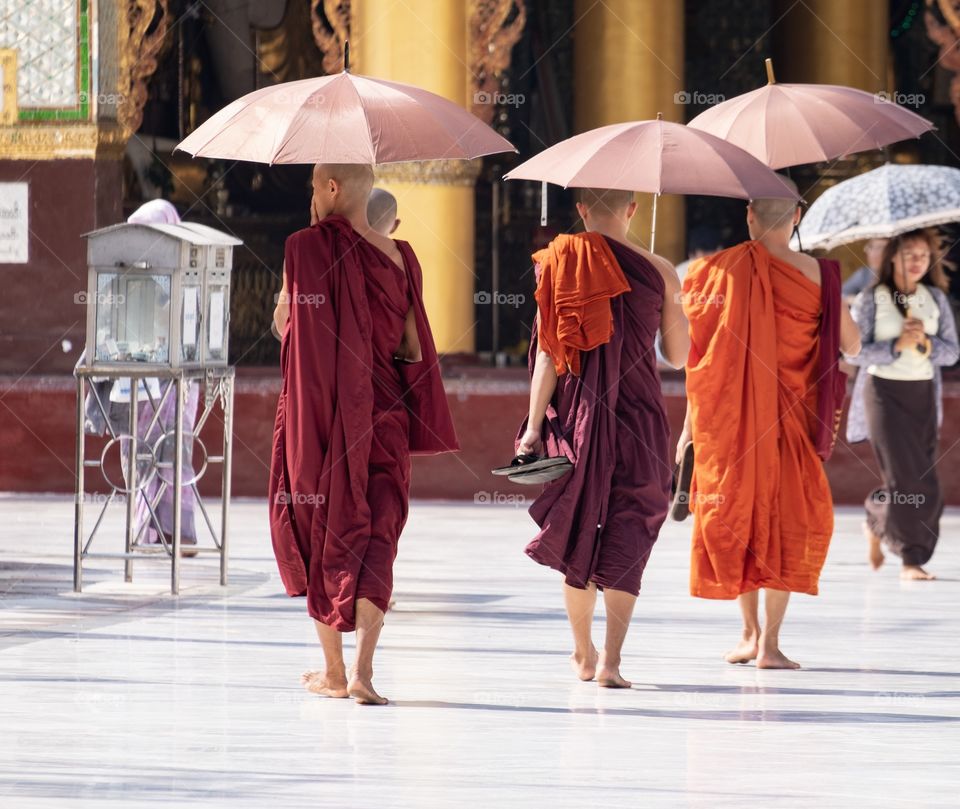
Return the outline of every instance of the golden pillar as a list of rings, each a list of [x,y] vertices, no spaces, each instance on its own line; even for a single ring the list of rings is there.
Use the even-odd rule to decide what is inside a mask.
[[[794,3],[790,0],[779,0],[774,8],[775,18],[781,18],[774,30],[774,64],[777,81],[785,83],[812,83],[846,85],[872,93],[893,89],[889,77],[889,3],[875,0],[806,0],[802,3]],[[796,167],[791,173],[806,200],[812,203],[832,185],[880,165],[884,158],[875,150],[822,164]],[[848,244],[830,251],[827,256],[841,261],[845,277],[863,263],[862,245]],[[758,86],[766,81],[759,57],[756,64]]]
[[[574,12],[576,23],[574,32],[575,128],[577,133],[612,123],[655,118],[659,111],[666,121],[685,122],[685,107],[678,103],[677,94],[683,90],[684,37],[683,3],[664,3],[651,0],[576,0]],[[675,262],[685,258],[685,214],[683,197],[665,194],[658,201],[656,251]],[[638,197],[639,208],[630,231],[645,244],[649,244],[653,196],[641,193]]]
[[[439,352],[472,352],[475,348],[474,319],[474,185],[479,169],[479,161],[434,161],[426,163],[399,164],[376,167],[377,185],[391,191],[397,198],[401,225],[396,235],[412,244],[423,267],[425,303]],[[368,76],[414,84],[467,107],[469,102],[468,39],[467,3],[455,2],[434,3],[428,0],[360,0],[352,4],[351,41],[351,69]]]
[[[778,0],[776,15],[781,18],[774,30],[776,59],[775,66],[777,80],[787,83],[817,83],[846,85],[871,92],[893,89],[887,87],[888,66],[889,4],[875,0],[806,0],[802,4],[789,0]],[[762,63],[757,59],[757,85],[765,82]]]

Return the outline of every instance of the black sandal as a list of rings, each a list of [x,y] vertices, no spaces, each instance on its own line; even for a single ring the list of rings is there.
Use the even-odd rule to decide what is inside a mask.
[[[498,468],[491,470],[494,475],[507,476],[509,481],[522,484],[532,484],[549,482],[567,473],[573,465],[565,456],[549,457],[540,457],[534,454],[522,454],[515,457],[508,466]]]

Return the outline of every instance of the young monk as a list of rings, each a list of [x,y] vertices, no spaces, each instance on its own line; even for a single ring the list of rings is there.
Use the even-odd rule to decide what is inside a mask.
[[[671,475],[669,431],[653,346],[659,329],[665,358],[678,367],[686,358],[689,342],[679,299],[680,284],[672,264],[632,242],[627,231],[637,206],[632,192],[603,189],[581,189],[577,205],[586,233],[559,236],[533,257],[538,269],[537,310],[530,350],[532,379],[529,414],[519,439],[518,452],[567,456],[575,466],[569,474],[548,484],[529,510],[541,530],[525,550],[531,558],[564,574],[564,597],[575,644],[570,663],[579,679],[612,688],[632,687],[620,673],[621,653],[646,562],[668,510]],[[598,589],[603,591],[607,618],[604,651],[598,655],[590,633]]]
[[[384,236],[389,237],[396,231],[400,224],[397,201],[393,194],[381,188],[373,188],[370,193],[367,205],[367,215],[371,228],[375,230]]]
[[[678,461],[686,442],[693,438],[695,461],[690,499],[694,520],[690,592],[697,597],[738,600],[745,625],[741,640],[725,659],[732,664],[756,660],[757,668],[800,668],[779,649],[779,633],[791,591],[817,595],[819,578],[833,530],[833,510],[830,489],[822,465],[835,443],[846,380],[836,365],[840,349],[853,356],[860,348],[859,332],[842,300],[838,262],[814,259],[788,247],[801,210],[793,200],[755,199],[747,207],[747,223],[752,240],[693,263],[683,285],[684,310],[690,322],[691,348],[686,368],[687,416],[677,450]],[[759,591],[765,592],[765,622],[759,622]]]
[[[373,688],[373,657],[392,590],[392,569],[408,509],[410,454],[452,451],[458,448],[440,376],[436,352],[423,306],[421,269],[410,246],[375,232],[366,220],[367,201],[374,177],[367,165],[318,165],[313,174],[312,225],[286,240],[283,288],[273,318],[282,337],[281,360],[283,382],[277,410],[270,483],[270,517],[273,546],[287,594],[305,597],[326,659],[326,671],[305,673],[303,681],[309,691],[332,697],[351,696],[362,705],[387,703]],[[342,654],[342,633],[357,630],[356,658],[348,677]]]
[[[398,209],[397,201],[394,195],[384,189],[374,187],[370,192],[367,205],[367,217],[371,228],[385,237],[391,237],[399,226]],[[405,326],[411,335],[417,333],[409,321]],[[388,610],[393,609],[395,605],[395,599],[391,598],[388,604]],[[408,321],[414,317],[412,307],[408,314]]]

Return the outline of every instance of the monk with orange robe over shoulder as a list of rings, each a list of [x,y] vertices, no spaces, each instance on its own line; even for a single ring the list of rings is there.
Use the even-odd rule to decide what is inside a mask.
[[[621,653],[648,560],[668,511],[670,496],[670,433],[656,360],[655,342],[659,336],[665,358],[678,367],[687,355],[689,341],[679,299],[680,283],[672,263],[635,243],[627,233],[637,207],[633,192],[616,189],[580,188],[577,207],[585,232],[559,236],[534,256],[537,275],[537,316],[532,330],[529,362],[532,380],[528,416],[518,435],[517,453],[566,457],[573,465],[568,474],[547,484],[528,510],[540,529],[525,551],[534,561],[563,573],[564,600],[574,642],[571,664],[577,678],[608,688],[630,688],[632,683],[621,675]],[[607,621],[602,654],[594,646],[591,629],[599,590],[603,593]]]
[[[326,670],[305,673],[302,681],[311,692],[333,697],[352,697],[361,704],[385,704],[373,687],[373,656],[391,596],[398,543],[408,512],[411,454],[429,454],[459,449],[439,372],[438,359],[423,305],[421,269],[409,244],[386,237],[369,226],[366,206],[374,175],[370,165],[318,165],[314,171],[310,227],[293,234],[286,242],[283,285],[274,316],[281,343],[282,386],[277,409],[270,480],[270,522],[274,551],[287,595],[304,596],[325,655]],[[356,660],[348,676],[342,654],[342,632],[357,632]]]
[[[779,633],[791,592],[815,594],[833,530],[833,501],[823,465],[836,439],[845,389],[845,375],[837,368],[841,348],[848,356],[859,353],[860,334],[841,298],[839,264],[791,250],[789,241],[801,212],[793,200],[755,199],[746,208],[751,240],[693,263],[683,283],[684,310],[690,325],[691,346],[686,371],[688,409],[677,451],[678,462],[691,438],[695,457],[690,495],[693,526],[691,593],[701,598],[738,599],[744,623],[742,639],[725,657],[732,664],[755,660],[758,668],[800,668],[779,649]],[[764,622],[759,619],[759,591],[765,591]]]

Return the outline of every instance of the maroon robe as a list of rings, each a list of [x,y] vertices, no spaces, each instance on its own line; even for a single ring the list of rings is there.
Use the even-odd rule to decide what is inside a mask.
[[[657,369],[654,344],[660,321],[665,286],[661,274],[640,254],[613,239],[607,240],[632,290],[611,300],[615,328],[611,341],[581,355],[581,375],[565,374],[559,377],[556,393],[547,409],[543,436],[549,456],[565,455],[575,464],[571,473],[547,485],[528,511],[541,529],[525,551],[533,560],[562,572],[568,585],[584,589],[589,583],[638,594],[643,570],[669,508],[672,468],[669,449],[670,432]],[[537,352],[537,326],[535,322],[530,349],[531,375]]]
[[[355,600],[365,597],[386,612],[392,590],[392,568],[408,508],[410,455],[454,451],[458,446],[442,384],[436,351],[422,302],[422,274],[416,258],[408,243],[396,241],[405,265],[402,271],[386,254],[360,236],[343,216],[335,215],[290,236],[285,246],[285,269],[291,314],[281,342],[282,387],[277,409],[269,491],[271,533],[277,563],[288,596],[306,596],[309,615],[343,632],[355,629]],[[401,363],[393,358],[403,337],[406,314],[413,305],[422,355],[420,363]]]
[[[842,300],[840,265],[837,260],[819,259],[821,274],[821,302],[822,310],[820,332],[820,352],[818,376],[817,428],[815,443],[817,453],[823,461],[830,459],[838,437],[847,384],[847,375],[839,368],[840,353],[841,307],[845,305]]]

